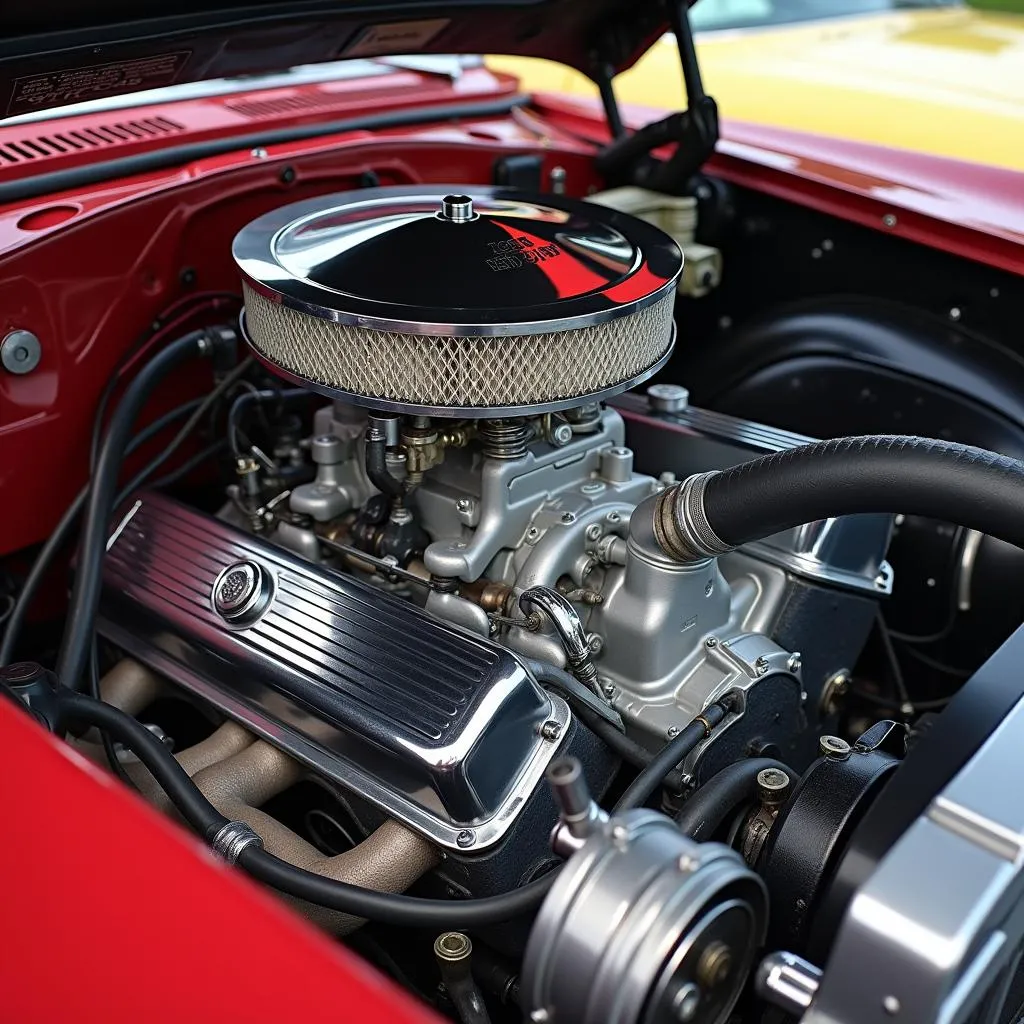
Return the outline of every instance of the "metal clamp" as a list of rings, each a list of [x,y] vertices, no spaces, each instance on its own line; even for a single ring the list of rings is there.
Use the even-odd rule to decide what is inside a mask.
[[[211,843],[211,848],[229,864],[234,865],[243,851],[253,845],[263,848],[263,839],[245,823],[241,821],[229,821],[216,833]]]
[[[704,495],[708,482],[719,473],[712,471],[692,475],[681,483],[664,491],[655,502],[654,529],[657,542],[665,553],[685,564],[725,554],[733,550],[733,546],[726,543],[719,538],[708,521],[704,506]]]

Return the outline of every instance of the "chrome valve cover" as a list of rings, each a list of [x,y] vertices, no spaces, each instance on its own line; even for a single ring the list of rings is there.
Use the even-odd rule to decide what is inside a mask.
[[[491,846],[509,829],[552,758],[570,719],[567,704],[539,687],[510,650],[465,632],[375,588],[309,562],[158,494],[138,495],[113,533],[105,564],[100,631],[129,653],[205,699],[301,761],[443,845],[465,851]]]

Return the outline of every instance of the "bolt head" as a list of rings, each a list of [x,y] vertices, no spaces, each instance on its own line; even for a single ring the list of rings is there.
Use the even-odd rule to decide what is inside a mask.
[[[604,685],[603,690],[605,696],[610,699],[614,697],[616,693],[616,688],[614,685],[609,683]]]
[[[573,437],[573,432],[570,424],[560,424],[552,430],[552,438],[556,445],[563,446],[569,443]]]
[[[548,720],[541,726],[541,735],[545,740],[552,741],[557,740],[561,732],[561,727],[557,721],[552,720]]]
[[[619,824],[615,824],[611,830],[611,837],[617,844],[624,844],[628,842],[629,836],[629,832],[626,826]]]
[[[896,227],[898,223],[898,219],[895,215],[890,213],[883,216],[882,221],[884,226],[891,229]]]
[[[678,727],[674,726],[670,726],[666,731],[666,736],[670,739],[674,738],[678,736],[680,731]]]
[[[754,665],[755,671],[758,676],[766,674],[769,669],[769,663],[765,657],[761,656],[756,659]]]
[[[576,518],[574,514],[570,512],[566,512],[561,515],[560,519],[563,524],[570,524],[574,523]]]
[[[550,1012],[545,1008],[541,1007],[530,1011],[529,1018],[532,1024],[546,1024],[550,1019]]]
[[[457,845],[461,848],[472,846],[475,839],[475,833],[471,830],[466,829],[459,832],[456,838]]]
[[[602,534],[602,529],[600,525],[595,523],[589,526],[586,531],[586,535],[587,539],[593,541],[599,539]]]
[[[849,758],[851,753],[851,747],[849,743],[840,737],[829,735],[822,735],[819,739],[819,748],[822,754],[827,757],[839,760],[844,760]]]
[[[899,1014],[901,1010],[901,1005],[899,999],[892,995],[887,995],[883,1001],[883,1008],[886,1014],[890,1016],[895,1016]]]
[[[621,521],[621,517],[620,513],[616,512],[611,512],[606,515],[606,520],[611,523],[617,523]]]
[[[591,653],[595,655],[599,654],[602,650],[604,641],[600,634],[594,633],[590,633],[587,637],[588,647]]]
[[[733,954],[731,949],[725,942],[715,941],[710,943],[700,956],[696,970],[697,976],[707,988],[714,988],[726,981],[731,971]]]
[[[459,512],[468,512],[471,507],[471,501],[467,498],[461,498],[456,502],[456,507]]]
[[[701,994],[699,987],[691,982],[680,987],[673,1000],[672,1010],[675,1020],[683,1024],[687,1024],[695,1019],[700,1006]]]
[[[707,649],[714,649],[718,646],[718,642],[717,638],[713,637],[707,637],[704,642]]]
[[[756,779],[759,794],[763,804],[770,807],[779,805],[784,801],[789,788],[789,778],[784,771],[773,768],[767,768],[759,772]]]
[[[789,672],[796,673],[802,668],[802,657],[800,652],[793,652],[787,660],[787,668]]]

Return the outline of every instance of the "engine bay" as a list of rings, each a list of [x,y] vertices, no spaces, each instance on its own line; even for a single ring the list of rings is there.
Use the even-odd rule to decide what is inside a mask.
[[[826,442],[694,404],[662,370],[686,343],[685,303],[702,299],[720,271],[721,252],[658,226],[694,205],[653,199],[641,190],[593,192],[590,201],[505,187],[405,184],[367,187],[273,206],[246,222],[234,236],[232,255],[242,294],[208,292],[163,314],[160,344],[113,404],[113,386],[99,406],[91,481],[46,543],[12,608],[0,659],[5,689],[81,753],[190,826],[224,859],[284,895],[297,910],[455,1021],[925,1020],[942,1003],[950,1020],[972,1020],[985,986],[956,988],[972,968],[1005,981],[1014,966],[1004,948],[983,944],[994,919],[974,919],[966,893],[947,922],[962,944],[938,983],[886,929],[939,898],[910,868],[924,849],[954,877],[962,848],[999,845],[959,768],[986,779],[1013,746],[987,710],[993,742],[963,750],[959,765],[919,770],[929,794],[899,798],[905,760],[926,763],[947,741],[954,717],[896,695],[853,688],[897,585],[889,548],[909,515],[948,519],[977,535],[1017,544],[1020,528],[1012,511],[1023,468],[1013,460],[949,441],[868,435]],[[28,602],[84,508],[67,626],[54,669],[44,653],[13,662]],[[845,975],[825,971],[840,949],[859,951],[867,933],[893,939],[885,996],[861,1016],[828,1016],[859,998]],[[214,387],[163,413],[150,395],[188,361],[212,363]],[[160,477],[155,473],[207,418],[210,444]],[[141,469],[134,450],[180,421],[182,430]],[[988,866],[970,876],[1004,896],[1017,882]],[[857,916],[868,891],[885,913]],[[29,629],[17,651],[47,650]],[[977,700],[976,679],[954,699]]]

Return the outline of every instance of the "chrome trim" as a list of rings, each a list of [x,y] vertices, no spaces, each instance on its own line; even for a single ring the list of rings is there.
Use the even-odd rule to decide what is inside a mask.
[[[598,325],[630,316],[673,293],[682,271],[682,255],[672,239],[647,222],[602,206],[558,196],[533,196],[510,189],[434,184],[404,187],[374,188],[310,198],[272,210],[246,225],[235,237],[231,252],[245,284],[263,297],[314,318],[388,333],[458,337],[496,337],[551,333]],[[455,192],[469,197],[477,213],[508,216],[532,209],[548,214],[574,213],[614,230],[632,250],[632,266],[626,281],[647,261],[656,265],[663,282],[632,301],[610,303],[602,289],[542,304],[487,310],[464,310],[472,318],[455,322],[443,318],[444,307],[408,307],[342,292],[312,280],[298,255],[303,249],[293,240],[300,235],[313,240],[304,245],[324,248],[323,260],[344,250],[339,242],[332,247],[318,240],[323,224],[343,213],[347,222],[380,227],[383,216],[399,211],[404,220],[433,219],[442,196]],[[291,245],[290,263],[283,262],[279,250]],[[558,312],[553,316],[536,315],[548,309]],[[615,228],[617,224],[628,230],[628,236]]]
[[[414,606],[360,582],[303,560],[287,551],[156,494],[142,494],[137,512],[107,555],[99,630],[137,659],[164,674],[327,778],[354,792],[442,846],[463,851],[483,849],[498,841],[514,823],[560,744],[542,733],[546,723],[555,722],[558,737],[565,736],[571,717],[564,700],[541,689],[511,652],[428,616]],[[258,621],[233,629],[212,609],[211,587],[224,566],[241,560],[254,561],[275,582],[272,599]]]

